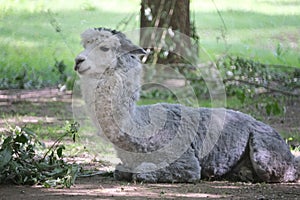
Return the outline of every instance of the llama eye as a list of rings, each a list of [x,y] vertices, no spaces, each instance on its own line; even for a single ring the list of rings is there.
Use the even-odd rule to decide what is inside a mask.
[[[109,51],[109,48],[103,46],[99,48],[101,49],[99,50],[101,50],[105,52]]]

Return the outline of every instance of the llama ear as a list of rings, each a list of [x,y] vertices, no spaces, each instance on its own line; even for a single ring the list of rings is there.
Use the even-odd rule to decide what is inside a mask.
[[[131,43],[131,41],[130,41],[126,39],[127,40],[123,40],[119,41],[121,42],[121,51],[124,52],[133,54],[138,55],[144,55],[148,53],[142,48],[138,46]]]
[[[147,53],[143,48],[136,46],[134,47],[138,47],[137,48],[132,50],[132,51],[129,52],[136,55],[142,55],[140,56],[148,54]]]

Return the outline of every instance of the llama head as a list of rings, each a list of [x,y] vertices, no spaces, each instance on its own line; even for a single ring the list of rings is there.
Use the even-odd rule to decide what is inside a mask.
[[[133,44],[127,39],[125,35],[117,31],[103,28],[96,28],[94,29],[89,29],[85,31],[81,34],[82,44],[85,49],[76,57],[75,61],[75,65],[74,69],[81,75],[100,74],[104,72],[108,68],[115,68],[118,66],[119,58],[129,54],[132,59],[137,59],[137,56],[140,55],[145,54],[145,51],[141,48]]]

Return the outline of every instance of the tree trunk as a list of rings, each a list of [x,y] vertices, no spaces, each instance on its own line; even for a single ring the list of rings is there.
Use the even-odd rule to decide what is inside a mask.
[[[191,49],[191,43],[189,38],[191,34],[190,29],[190,21],[189,0],[142,0],[141,7],[141,17],[140,21],[142,30],[141,31],[141,38],[140,42],[142,47],[149,47],[154,53],[148,61],[165,64],[178,63],[182,63],[182,51],[187,49]],[[155,31],[145,31],[146,26],[147,27],[157,28],[157,32],[153,33]],[[174,36],[174,31],[177,31],[181,33]],[[164,34],[162,30],[167,30],[167,34]],[[150,30],[156,30],[155,28]],[[165,29],[158,29],[163,28]]]
[[[141,11],[141,28],[146,27],[172,28],[172,29],[180,32],[190,37],[190,23],[189,0],[142,0]]]

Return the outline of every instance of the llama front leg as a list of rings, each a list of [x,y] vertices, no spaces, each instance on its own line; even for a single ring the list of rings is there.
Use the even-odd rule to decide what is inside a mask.
[[[201,167],[198,159],[196,158],[194,150],[190,147],[180,158],[166,167],[155,171],[134,174],[133,178],[137,181],[150,182],[172,182],[170,183],[179,182],[196,182],[200,180],[201,176]]]
[[[144,172],[134,173],[126,171],[121,165],[117,166],[115,173],[115,178],[118,180],[127,180],[127,181],[131,180],[141,182],[155,183],[158,182],[172,183],[179,182],[196,182],[200,180],[201,176],[201,167],[198,159],[196,158],[194,150],[190,147],[181,157],[166,167],[160,169],[152,170],[150,169],[155,169],[156,165],[152,163],[142,163],[137,167],[139,172],[144,170]]]

